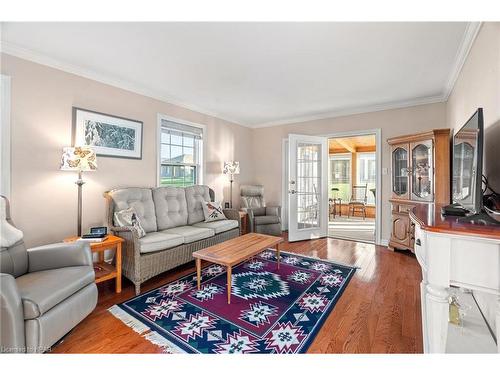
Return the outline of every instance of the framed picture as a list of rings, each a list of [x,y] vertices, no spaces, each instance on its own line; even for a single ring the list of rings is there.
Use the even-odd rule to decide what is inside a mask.
[[[101,113],[84,109],[73,107],[73,146],[90,146],[94,148],[97,155],[123,158],[142,159],[142,134],[143,122],[124,118]]]

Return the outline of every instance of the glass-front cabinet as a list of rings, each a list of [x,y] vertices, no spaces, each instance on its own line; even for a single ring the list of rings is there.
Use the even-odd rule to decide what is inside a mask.
[[[417,205],[434,203],[444,205],[450,203],[450,129],[436,129],[422,133],[405,135],[391,138],[387,140],[391,148],[391,197],[390,201],[392,222],[391,229],[391,237],[389,243],[390,248],[405,249],[413,251],[414,245],[414,230],[410,218],[410,214]]]
[[[411,150],[411,196],[412,200],[432,201],[433,191],[433,164],[432,157],[433,153],[432,140],[419,143],[414,143],[410,144]]]
[[[392,197],[398,199],[409,199],[419,201],[432,201],[433,191],[433,168],[432,164],[433,146],[432,140],[427,141],[395,145],[392,149]]]
[[[409,167],[408,160],[408,147],[405,145],[400,145],[392,149],[392,188],[393,196],[403,199],[409,199],[408,168]]]

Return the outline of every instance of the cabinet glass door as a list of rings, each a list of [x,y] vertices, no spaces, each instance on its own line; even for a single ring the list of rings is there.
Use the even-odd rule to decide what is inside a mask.
[[[400,147],[396,147],[392,153],[392,190],[395,196],[402,198],[406,197],[407,199],[409,189],[408,188],[408,152],[406,148]]]
[[[433,175],[432,162],[432,156],[433,152],[432,147],[432,141],[430,141],[411,145],[412,161],[411,165],[412,187],[412,198],[419,200],[432,200],[433,189],[432,188],[432,179]]]

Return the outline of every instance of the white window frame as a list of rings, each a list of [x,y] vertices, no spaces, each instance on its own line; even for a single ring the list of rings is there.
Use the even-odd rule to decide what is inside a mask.
[[[202,131],[202,139],[198,141],[200,144],[198,148],[202,151],[199,154],[198,163],[194,163],[197,165],[196,182],[194,183],[200,185],[204,183],[205,177],[205,163],[206,141],[205,143],[206,135],[206,126],[202,124],[192,122],[182,119],[170,116],[164,114],[158,113],[157,120],[157,131],[156,138],[157,158],[156,181],[156,185],[157,187],[161,186],[161,179],[160,175],[161,171],[161,144],[162,124],[162,120],[174,122],[179,124],[184,125],[200,128]],[[195,153],[197,152],[195,149]]]

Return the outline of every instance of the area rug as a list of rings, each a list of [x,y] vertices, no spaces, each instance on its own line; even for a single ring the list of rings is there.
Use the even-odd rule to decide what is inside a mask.
[[[169,353],[305,353],[355,273],[355,268],[318,259],[282,252],[280,266],[278,270],[275,250],[268,249],[256,257],[233,268],[231,303],[227,304],[225,267],[213,264],[202,269],[202,282],[200,291],[196,286],[196,273],[192,273],[173,282],[114,306],[109,309],[112,314],[145,338]]]

